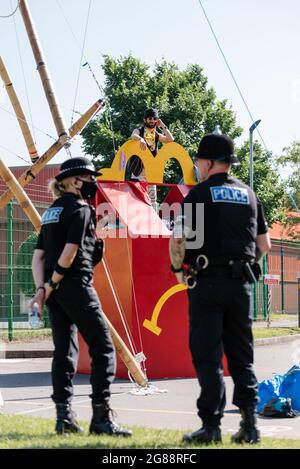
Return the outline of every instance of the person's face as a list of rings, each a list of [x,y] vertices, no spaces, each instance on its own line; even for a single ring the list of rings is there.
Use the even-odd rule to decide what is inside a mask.
[[[85,174],[83,175],[77,176],[77,179],[84,181],[91,182],[95,182],[96,180],[95,176],[90,174]]]
[[[80,190],[82,186],[83,181],[92,182],[93,182],[96,180],[95,176],[88,174],[82,174],[84,175],[73,176],[71,180],[73,186],[76,190]]]
[[[144,124],[145,122],[146,127],[151,128],[157,127],[156,126],[158,119],[154,117],[146,117],[148,118],[144,119]]]
[[[212,161],[204,159],[196,159],[195,165],[196,165],[197,170],[199,178],[201,182],[205,181],[209,177],[209,173],[213,165]]]

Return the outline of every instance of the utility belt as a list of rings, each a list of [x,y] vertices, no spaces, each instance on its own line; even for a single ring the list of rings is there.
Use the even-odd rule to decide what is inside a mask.
[[[185,281],[188,288],[192,289],[196,287],[198,277],[209,276],[219,276],[228,275],[235,279],[244,279],[253,284],[259,280],[261,273],[260,265],[252,259],[235,259],[213,258],[209,259],[205,254],[200,254],[194,263],[189,265],[187,269],[184,270]]]

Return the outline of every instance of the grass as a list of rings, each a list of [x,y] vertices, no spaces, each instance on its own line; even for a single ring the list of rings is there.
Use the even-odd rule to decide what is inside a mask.
[[[92,449],[115,449],[117,448],[136,449],[140,448],[145,449],[189,448],[197,448],[197,445],[189,445],[183,444],[181,440],[184,432],[177,430],[165,430],[151,429],[139,427],[131,427],[134,435],[130,438],[118,438],[107,436],[89,436],[87,433],[87,423],[82,423],[85,430],[85,435],[56,436],[54,432],[54,421],[46,419],[36,418],[24,416],[0,415],[0,426],[1,430],[0,449],[59,449],[63,448]],[[261,443],[257,445],[238,445],[230,443],[230,435],[223,435],[223,443],[219,445],[209,446],[206,448],[226,449],[300,449],[300,440],[285,439],[263,438]]]
[[[27,342],[49,339],[51,338],[51,329],[49,328],[45,328],[41,329],[14,329],[13,334],[13,341],[16,342]],[[3,340],[4,342],[8,342],[8,331],[6,330],[0,330],[0,340]]]
[[[296,327],[275,327],[255,328],[255,326],[254,325],[253,330],[254,339],[268,338],[273,337],[292,335],[296,334],[300,334],[300,328]]]
[[[297,321],[298,317],[298,315],[296,314],[278,313],[271,313],[270,317],[271,321],[274,320],[293,320]]]
[[[272,325],[272,321],[281,320],[293,320],[297,323],[298,316],[295,314],[287,314],[271,313],[271,323],[269,329],[265,320],[259,320],[253,323],[253,330],[255,338],[266,338],[300,333],[300,329],[296,327],[276,327],[276,324]],[[43,340],[51,338],[51,328],[44,328],[42,329],[14,329],[13,334],[13,342],[27,342]],[[8,342],[8,330],[0,330],[0,341]],[[265,325],[265,327],[255,327],[257,322],[261,324],[263,322]]]

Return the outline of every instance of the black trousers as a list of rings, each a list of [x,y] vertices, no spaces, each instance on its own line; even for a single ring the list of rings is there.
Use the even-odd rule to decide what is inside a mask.
[[[224,410],[226,401],[222,362],[222,353],[225,352],[227,358],[229,371],[234,382],[233,404],[241,408],[255,405],[257,400],[257,381],[253,371],[253,348],[252,321],[250,313],[251,285],[242,279],[232,279],[230,275],[207,274],[198,278],[197,286],[193,289],[188,291],[189,301],[190,341],[190,348],[199,383],[201,388],[200,396],[197,402],[198,414],[205,425],[219,426]]]
[[[55,403],[70,403],[73,396],[73,378],[76,372],[78,355],[77,327],[88,346],[91,359],[91,376],[90,380],[92,388],[91,396],[93,403],[101,403],[110,399],[110,387],[115,375],[115,352],[108,328],[102,315],[102,309],[96,291],[90,282],[86,285],[81,281],[65,277],[61,283],[59,289],[52,292],[47,302],[52,330],[54,346],[54,352],[52,366],[52,375],[53,393],[52,398]]]

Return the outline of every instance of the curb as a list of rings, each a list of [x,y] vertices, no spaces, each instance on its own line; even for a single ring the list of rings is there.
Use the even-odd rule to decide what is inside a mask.
[[[5,350],[4,353],[5,359],[21,359],[42,358],[51,358],[53,355],[53,350],[35,350]],[[266,338],[254,339],[254,346],[264,346],[292,342],[300,339],[300,334],[291,334],[291,335]]]
[[[300,334],[290,334],[292,335],[280,336],[273,337],[267,338],[255,339],[254,341],[254,345],[257,346],[262,346],[266,345],[279,344],[283,343],[292,342],[298,339],[300,339]]]
[[[53,356],[53,351],[51,350],[6,350],[5,353],[5,359],[27,358],[48,358]]]

